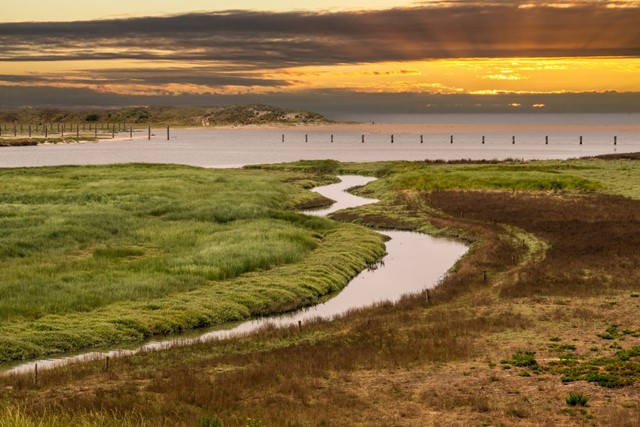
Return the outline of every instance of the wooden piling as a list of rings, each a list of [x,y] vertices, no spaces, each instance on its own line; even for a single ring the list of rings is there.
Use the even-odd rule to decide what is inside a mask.
[[[365,137],[363,133],[361,136],[361,143],[364,143],[365,141]]]
[[[549,139],[549,137],[547,136],[545,136],[545,145],[548,145]]]
[[[309,142],[308,141],[308,134],[305,134],[305,143]]]
[[[282,142],[285,142],[285,136],[286,135],[282,134]]]
[[[453,144],[453,135],[451,135],[450,138],[450,144]]]
[[[300,320],[298,320],[298,325],[299,331],[302,331],[302,321]]]
[[[583,138],[581,135],[579,138],[579,145],[583,145]]]
[[[34,369],[34,383],[35,387],[38,387],[39,385],[38,365],[36,362]]]
[[[151,128],[149,125],[148,130],[148,140],[152,139],[151,138]]]
[[[167,126],[167,141],[171,140],[170,139],[170,126]]]
[[[614,136],[614,145],[617,145],[617,136]]]
[[[423,135],[420,135],[420,142],[422,145],[423,141]]]
[[[334,141],[334,136],[335,135],[331,134],[330,141],[332,144]]]
[[[129,131],[130,135],[130,139],[132,139],[132,126],[130,125]]]
[[[482,136],[482,144],[485,144],[485,136]]]
[[[393,144],[394,142],[394,136],[392,133],[390,142]]]
[[[512,145],[515,144],[515,136],[512,136]]]

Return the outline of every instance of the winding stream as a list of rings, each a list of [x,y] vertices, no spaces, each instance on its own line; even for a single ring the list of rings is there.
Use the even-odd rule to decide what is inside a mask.
[[[101,352],[97,351],[60,358],[34,361],[19,365],[5,372],[7,374],[33,371],[37,363],[39,369],[50,369],[68,364],[131,355],[146,351],[158,350],[233,337],[253,332],[269,324],[280,326],[293,325],[317,318],[330,319],[346,313],[350,310],[367,306],[383,301],[397,301],[404,295],[418,292],[436,285],[440,279],[448,270],[466,251],[467,247],[460,243],[443,239],[437,239],[424,234],[400,231],[381,231],[391,239],[386,243],[387,254],[380,264],[360,273],[336,296],[323,303],[290,313],[246,321],[226,328],[218,326],[216,330],[207,332],[192,338],[184,337],[161,341],[149,342],[135,349],[123,349]],[[377,200],[363,198],[347,193],[347,189],[365,184],[375,179],[361,176],[340,176],[340,183],[316,188],[313,190],[337,202],[329,208],[304,212],[311,215],[325,216],[338,210],[377,202]]]

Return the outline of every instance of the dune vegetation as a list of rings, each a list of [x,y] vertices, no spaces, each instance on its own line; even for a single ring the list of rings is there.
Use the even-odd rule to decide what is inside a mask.
[[[358,425],[599,425],[640,426],[640,196],[640,162],[628,159],[585,159],[566,161],[484,163],[408,162],[349,164],[327,161],[264,166],[237,173],[263,173],[276,179],[300,173],[308,183],[327,180],[337,173],[360,173],[380,177],[355,192],[380,199],[380,203],[334,213],[335,220],[375,227],[411,229],[457,238],[470,243],[469,251],[427,299],[425,293],[349,313],[338,320],[309,322],[302,327],[268,328],[250,336],[116,359],[107,370],[103,361],[69,366],[43,373],[36,387],[30,374],[0,377],[0,426],[119,425],[247,426]],[[344,247],[347,252],[357,244],[352,241]],[[304,265],[305,260],[287,266]]]

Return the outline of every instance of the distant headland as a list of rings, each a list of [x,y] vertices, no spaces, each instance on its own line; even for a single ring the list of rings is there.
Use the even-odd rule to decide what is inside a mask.
[[[0,124],[18,123],[23,124],[70,123],[125,123],[134,125],[165,124],[175,126],[200,126],[207,127],[237,125],[270,125],[325,124],[333,122],[320,114],[306,111],[299,111],[262,104],[247,104],[215,107],[138,106],[114,109],[70,110],[51,108],[30,107],[14,110],[0,110]]]

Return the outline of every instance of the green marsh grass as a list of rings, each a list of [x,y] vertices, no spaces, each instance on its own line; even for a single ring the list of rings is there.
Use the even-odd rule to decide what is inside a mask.
[[[509,425],[522,416],[531,425],[636,425],[640,423],[637,401],[638,367],[638,314],[636,298],[638,278],[638,201],[602,193],[622,194],[624,184],[614,176],[617,167],[629,168],[627,176],[635,176],[640,167],[633,164],[608,164],[600,160],[504,164],[504,168],[520,167],[525,175],[529,169],[572,182],[577,175],[588,181],[586,188],[554,190],[543,183],[530,190],[518,189],[515,182],[500,189],[484,184],[470,188],[432,189],[421,180],[408,180],[395,190],[388,187],[393,180],[420,171],[428,176],[433,168],[452,168],[459,173],[466,168],[497,168],[490,174],[499,175],[501,165],[414,163],[347,164],[303,162],[269,166],[269,173],[307,174],[304,185],[329,178],[317,173],[364,173],[382,178],[356,191],[381,199],[381,203],[339,213],[333,217],[371,225],[423,230],[463,239],[471,244],[470,251],[431,294],[427,305],[424,293],[349,313],[333,321],[311,321],[300,328],[265,328],[250,336],[116,359],[107,373],[102,361],[68,366],[43,373],[39,388],[34,388],[32,373],[0,378],[0,414],[15,414],[26,425],[42,425],[52,419],[79,425],[116,425],[139,420],[140,424],[194,426],[202,418],[221,419],[227,426],[240,426],[248,418],[262,420],[264,425]],[[567,417],[567,381],[586,390],[594,403],[586,416]],[[302,262],[275,267],[267,273],[282,269],[293,274],[319,275],[300,268],[326,247],[323,240]],[[524,349],[536,355],[515,358],[529,367],[501,370],[492,361],[512,358]],[[348,255],[354,244],[350,229],[340,233],[317,232],[336,239]],[[611,349],[609,341],[596,335],[603,332],[617,336],[622,345]],[[120,253],[126,259],[136,259],[134,248]],[[556,343],[571,353],[549,347],[549,337]],[[303,182],[283,175],[278,178],[299,185]],[[254,272],[232,280],[249,280]],[[283,212],[279,220],[296,214]],[[255,274],[264,285],[265,274]],[[160,306],[156,301],[148,309]]]
[[[267,173],[260,171],[217,171],[178,166],[123,165],[94,167],[67,167],[3,170],[0,177],[5,184],[0,192],[0,357],[0,361],[26,358],[166,334],[304,306],[345,285],[358,272],[383,254],[382,238],[364,228],[308,217],[290,210],[298,204],[314,200],[304,188],[314,178],[300,173]]]

